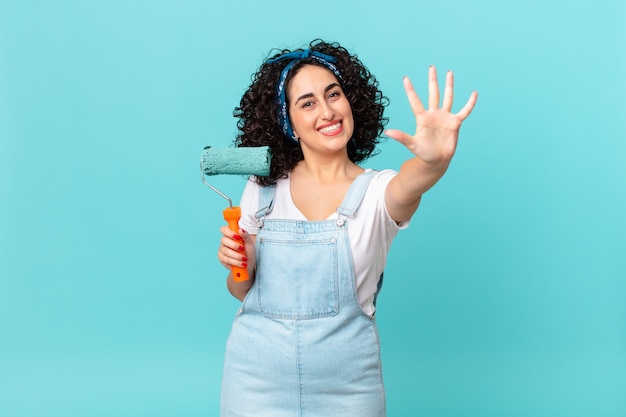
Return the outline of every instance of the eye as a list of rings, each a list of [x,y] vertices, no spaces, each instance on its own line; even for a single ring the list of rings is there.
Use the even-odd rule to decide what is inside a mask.
[[[331,91],[328,96],[329,99],[336,98],[341,96],[341,91],[339,90],[333,90],[335,91]]]
[[[313,101],[305,101],[307,102],[303,102],[301,106],[303,108],[311,107],[314,103]]]

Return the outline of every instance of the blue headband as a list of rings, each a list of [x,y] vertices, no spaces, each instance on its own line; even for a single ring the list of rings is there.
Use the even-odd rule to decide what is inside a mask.
[[[299,62],[308,58],[313,58],[325,66],[335,74],[341,82],[342,77],[334,63],[336,62],[336,58],[310,49],[307,49],[301,52],[296,51],[287,53],[266,62],[272,64],[280,61],[291,60],[282,71],[277,86],[277,92],[279,107],[279,112],[278,117],[280,126],[287,137],[297,143],[298,141],[293,131],[289,118],[286,99],[285,82],[290,70]]]

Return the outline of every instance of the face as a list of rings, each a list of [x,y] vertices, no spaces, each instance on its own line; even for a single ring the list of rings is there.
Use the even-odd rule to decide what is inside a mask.
[[[289,116],[294,132],[300,141],[303,151],[314,150],[320,152],[345,152],[346,145],[351,138],[354,130],[354,122],[350,104],[342,89],[336,76],[326,68],[314,65],[303,65],[288,84]]]

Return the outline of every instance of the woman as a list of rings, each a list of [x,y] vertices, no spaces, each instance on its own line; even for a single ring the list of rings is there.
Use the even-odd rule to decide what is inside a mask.
[[[358,59],[338,44],[315,40],[305,50],[281,51],[262,64],[235,112],[240,130],[236,146],[270,146],[273,155],[269,177],[250,178],[241,200],[242,216],[238,235],[223,226],[218,258],[225,267],[247,266],[251,280],[237,283],[229,273],[226,285],[233,296],[242,301],[227,342],[221,398],[222,416],[385,416],[385,400],[380,361],[378,334],[374,318],[376,298],[380,289],[388,249],[398,230],[406,228],[424,193],[434,185],[446,171],[454,153],[461,123],[471,113],[477,98],[475,91],[458,114],[452,114],[453,74],[448,72],[441,106],[435,67],[430,67],[428,109],[423,106],[407,77],[403,84],[418,125],[414,135],[391,129],[384,131],[387,100],[380,91],[376,79]],[[357,164],[371,156],[382,132],[406,146],[415,156],[403,163],[398,172],[365,170]]]

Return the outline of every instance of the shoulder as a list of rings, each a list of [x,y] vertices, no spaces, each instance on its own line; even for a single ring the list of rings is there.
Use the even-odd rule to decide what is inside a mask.
[[[399,173],[393,169],[377,170],[368,169],[365,171],[372,171],[372,178],[369,187],[370,190],[384,190],[392,179]]]
[[[369,176],[369,180],[366,184],[366,188],[364,197],[364,201],[366,204],[370,204],[374,201],[378,200],[384,202],[386,188],[394,177],[398,174],[396,171],[390,169],[378,170],[368,168],[361,176],[361,178]]]
[[[372,178],[364,199],[364,211],[368,212],[370,216],[375,216],[381,220],[384,224],[393,229],[399,230],[407,228],[410,222],[408,220],[399,224],[393,220],[388,212],[385,197],[386,190],[391,180],[399,173],[391,169],[385,169],[383,170],[373,170]]]

